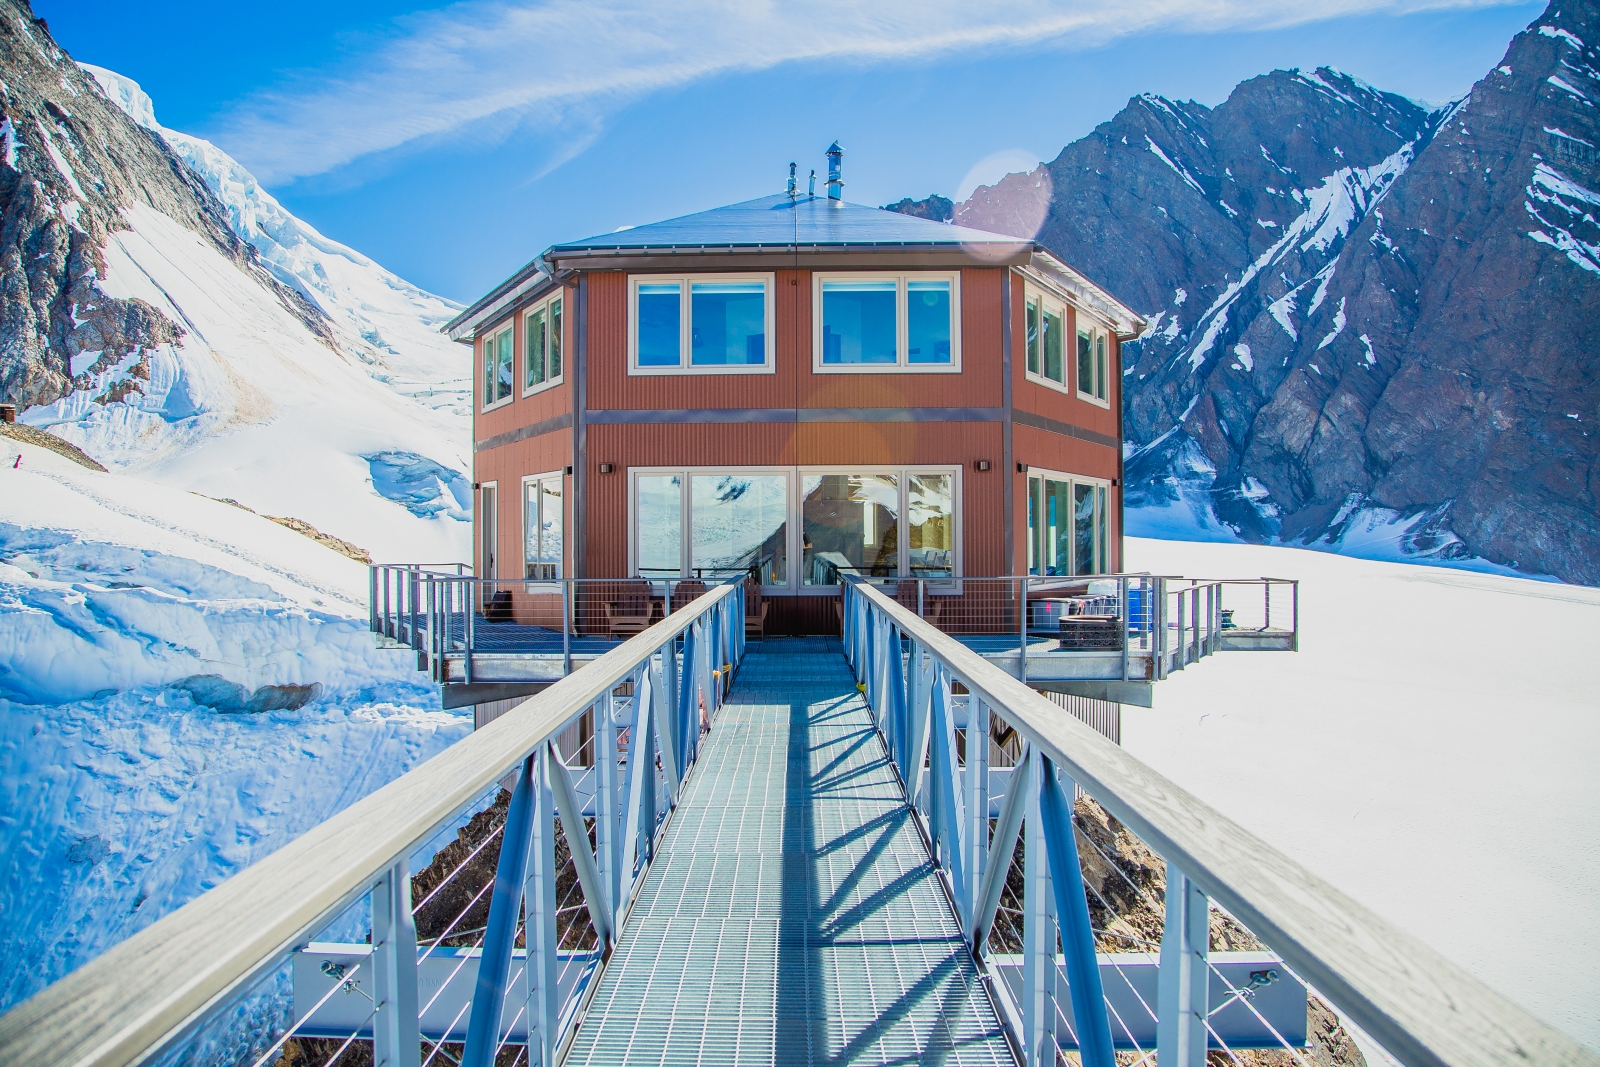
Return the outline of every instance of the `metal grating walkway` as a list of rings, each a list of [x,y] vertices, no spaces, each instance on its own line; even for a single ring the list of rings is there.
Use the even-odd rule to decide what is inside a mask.
[[[752,643],[682,797],[567,1059],[568,1064],[1014,1064],[1014,1059],[869,716],[835,639],[789,639]]]

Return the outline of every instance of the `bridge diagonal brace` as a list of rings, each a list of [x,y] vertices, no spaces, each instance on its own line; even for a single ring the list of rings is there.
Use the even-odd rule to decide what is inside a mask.
[[[651,707],[651,722],[658,738],[662,765],[667,774],[668,792],[672,802],[676,804],[682,780],[682,774],[678,758],[680,748],[678,730],[680,717],[671,707],[659,707],[669,690],[658,670],[653,667],[649,673],[649,703]],[[692,672],[687,658],[692,652],[692,642],[686,642],[687,648],[682,680],[686,690],[692,686]],[[681,694],[676,706],[681,708],[685,697]],[[641,732],[641,736],[648,734],[647,730]]]
[[[590,851],[588,834],[569,769],[563,763],[553,742],[549,746],[551,778],[556,808],[591,919],[602,947],[614,940],[609,910],[594,854]]]
[[[537,753],[528,757],[519,768],[507,812],[469,1021],[462,1067],[491,1067],[499,1041],[502,1012],[522,898],[534,818],[533,814]]]
[[[1039,785],[1041,825],[1055,897],[1070,998],[1081,1060],[1085,1067],[1115,1067],[1113,1048],[1072,819],[1072,811],[1054,765],[1046,758],[1041,760],[1041,781]]]
[[[971,931],[973,951],[977,955],[982,955],[995,918],[1015,851],[1027,805],[1027,794],[1032,785],[1031,776],[1033,762],[1031,745],[1025,742],[1011,775],[983,874],[977,909]]]

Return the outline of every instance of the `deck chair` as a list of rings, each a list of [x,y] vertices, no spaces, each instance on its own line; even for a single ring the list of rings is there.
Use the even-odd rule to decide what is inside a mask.
[[[650,626],[652,614],[652,604],[649,584],[643,581],[618,583],[616,595],[604,604],[608,635],[612,637],[632,637]]]
[[[747,579],[745,583],[746,606],[745,611],[745,632],[747,638],[754,636],[759,639],[764,639],[764,627],[769,604],[764,600],[761,585],[753,579]]]
[[[674,612],[685,606],[708,591],[707,585],[699,579],[685,579],[677,583],[672,592],[670,603],[670,610]]]

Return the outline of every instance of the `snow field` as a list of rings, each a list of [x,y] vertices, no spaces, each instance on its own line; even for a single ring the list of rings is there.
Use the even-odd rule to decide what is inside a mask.
[[[1300,579],[1301,652],[1225,653],[1204,660],[1156,686],[1155,709],[1124,707],[1123,743],[1133,754],[1544,1020],[1600,1051],[1600,972],[1600,915],[1593,903],[1600,876],[1600,724],[1595,715],[1600,666],[1592,648],[1600,626],[1600,590],[1486,574],[1376,562],[1293,548],[1128,539],[1129,569],[1188,575],[1265,575]]]
[[[378,650],[366,626],[366,569],[299,534],[238,508],[122,474],[92,472],[43,449],[0,437],[0,833],[0,910],[9,920],[0,931],[0,1010],[22,999],[441,750],[472,730],[470,714],[438,711],[438,697],[404,652]],[[321,692],[299,709],[232,715],[195,702],[206,686],[172,684],[207,674],[244,687],[318,683]]]

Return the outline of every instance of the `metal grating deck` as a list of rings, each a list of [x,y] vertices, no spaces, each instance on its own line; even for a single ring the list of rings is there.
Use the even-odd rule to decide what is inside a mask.
[[[750,645],[727,703],[722,707],[565,1063],[570,1064],[1009,1064],[1015,1062],[866,709],[835,639],[776,639]]]

